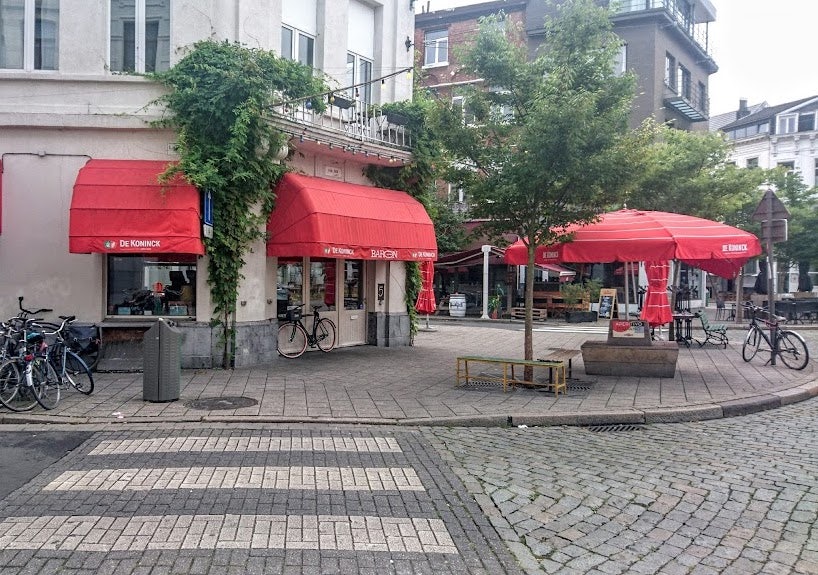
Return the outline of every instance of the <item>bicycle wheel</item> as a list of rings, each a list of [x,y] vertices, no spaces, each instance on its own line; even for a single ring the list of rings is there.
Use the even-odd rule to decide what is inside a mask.
[[[748,362],[752,360],[758,352],[763,336],[758,327],[752,326],[746,335],[742,350],[742,356],[745,362]]]
[[[67,351],[65,359],[65,368],[63,375],[70,385],[80,392],[86,395],[90,395],[94,389],[94,382],[90,367],[84,361],[80,356],[71,351]]]
[[[809,360],[809,353],[804,339],[796,332],[782,330],[779,335],[778,342],[778,354],[784,364],[791,369],[797,370],[801,370],[805,368]]]
[[[19,369],[18,369],[16,360],[9,360],[0,365],[0,401],[4,406],[12,411],[19,412],[29,411],[38,403],[33,392],[29,387],[25,386]]]
[[[31,362],[31,372],[32,382],[37,403],[47,410],[54,409],[60,401],[60,382],[56,372],[50,362],[44,357],[35,357]]]
[[[307,346],[307,335],[303,327],[296,323],[289,322],[281,325],[278,332],[277,347],[278,352],[283,356],[289,358],[296,358],[303,354]]]
[[[326,318],[321,318],[315,326],[315,342],[320,350],[324,352],[329,352],[335,347],[336,339],[336,328],[333,322]]]
[[[83,347],[81,345],[71,346],[71,351],[78,355],[83,361],[89,370],[93,371],[99,361],[100,351],[98,339],[93,338],[87,346]]]

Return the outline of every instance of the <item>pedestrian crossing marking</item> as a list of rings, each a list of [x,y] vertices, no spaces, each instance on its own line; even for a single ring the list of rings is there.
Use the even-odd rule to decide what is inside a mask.
[[[44,491],[143,491],[169,489],[274,489],[305,490],[373,491],[426,491],[414,469],[399,467],[380,468],[340,467],[204,466],[189,467],[72,470],[64,472],[44,487]]]
[[[49,550],[99,552],[198,549],[294,549],[362,551],[411,552],[445,554],[458,554],[457,548],[441,519],[387,517],[318,515],[313,516],[259,515],[229,515],[175,515],[120,517],[98,516],[69,516],[13,517],[0,520],[0,549],[19,550]]]
[[[91,450],[90,455],[130,454],[141,453],[215,452],[293,452],[297,451],[318,452],[356,452],[401,453],[402,451],[396,439],[391,437],[277,437],[261,436],[239,437],[213,437],[201,436],[187,437],[173,437],[115,440],[103,440]]]
[[[534,332],[572,333],[608,334],[608,326],[572,326],[567,325],[565,326],[557,325],[555,326],[549,326],[532,328]]]

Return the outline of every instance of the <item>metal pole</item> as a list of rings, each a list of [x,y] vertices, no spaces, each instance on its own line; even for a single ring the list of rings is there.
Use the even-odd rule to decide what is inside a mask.
[[[773,240],[772,236],[773,232],[773,193],[768,190],[767,199],[767,219],[766,223],[767,227],[766,243],[768,274],[767,282],[768,300],[768,307],[770,320],[773,321],[775,316],[775,302],[773,269]],[[775,330],[772,324],[770,328],[771,354],[770,365],[776,365],[776,347]]]
[[[489,281],[489,254],[491,249],[491,245],[482,245],[481,249],[483,253],[483,302],[481,319],[489,319],[488,310],[488,295],[489,289],[488,285]]]

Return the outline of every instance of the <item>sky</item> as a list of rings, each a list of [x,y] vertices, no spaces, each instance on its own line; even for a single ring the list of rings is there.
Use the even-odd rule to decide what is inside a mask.
[[[716,10],[716,21],[710,24],[709,33],[712,54],[719,68],[718,72],[709,77],[711,115],[737,110],[739,99],[746,98],[751,105],[765,101],[772,106],[818,94],[818,75],[811,68],[815,33],[818,26],[818,0],[710,0]],[[431,11],[483,2],[479,0],[419,0],[416,4],[417,13],[428,3]]]

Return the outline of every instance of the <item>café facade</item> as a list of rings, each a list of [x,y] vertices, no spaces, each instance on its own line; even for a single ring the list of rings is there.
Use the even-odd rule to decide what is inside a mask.
[[[103,329],[103,344],[138,340],[158,317],[172,319],[182,333],[182,367],[213,367],[221,362],[220,330],[213,326],[213,304],[208,280],[209,262],[204,245],[212,225],[230,225],[214,213],[205,194],[181,178],[161,185],[157,177],[176,159],[174,132],[150,125],[163,113],[151,105],[162,89],[141,75],[111,74],[111,62],[97,63],[87,44],[106,54],[113,49],[106,35],[118,16],[103,5],[97,25],[88,24],[89,14],[63,6],[53,17],[60,35],[58,69],[39,69],[25,57],[19,69],[0,69],[0,254],[0,316],[16,315],[20,295],[28,308],[54,308],[52,316],[72,314]],[[348,71],[336,79],[341,86],[369,80],[362,89],[349,92],[346,107],[331,104],[321,115],[298,104],[275,110],[274,121],[291,138],[279,158],[290,170],[276,186],[277,204],[263,229],[264,237],[245,254],[234,320],[237,329],[232,364],[238,367],[275,362],[279,314],[290,305],[315,305],[338,326],[338,345],[408,346],[410,329],[405,297],[406,262],[437,259],[434,228],[422,205],[404,192],[376,188],[362,174],[368,165],[395,167],[411,162],[411,134],[380,111],[379,104],[411,98],[411,76],[391,72],[411,66],[411,54],[394,39],[412,33],[413,17],[399,1],[351,2],[344,9],[331,3],[285,1],[273,7],[262,1],[243,2],[239,8],[211,6],[207,22],[199,21],[200,11],[194,2],[162,3],[167,18],[160,18],[158,52],[166,41],[167,68],[185,46],[212,33],[211,22],[220,22],[220,38],[246,42],[265,37],[276,51],[294,31],[298,39],[322,38],[313,44],[315,66]],[[84,18],[86,34],[79,34],[71,23]],[[323,23],[332,23],[332,34],[324,34]],[[384,34],[384,30],[406,30],[406,34]]]

